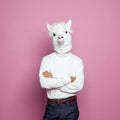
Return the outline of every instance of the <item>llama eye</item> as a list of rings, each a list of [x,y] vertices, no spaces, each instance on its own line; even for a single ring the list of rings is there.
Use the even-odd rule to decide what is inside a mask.
[[[66,35],[68,32],[69,31],[65,31]]]
[[[56,36],[55,32],[54,34],[53,32],[53,36]]]

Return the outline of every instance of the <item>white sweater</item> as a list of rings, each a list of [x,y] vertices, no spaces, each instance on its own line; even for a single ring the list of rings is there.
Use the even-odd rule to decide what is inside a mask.
[[[39,73],[39,75],[41,87],[46,89],[47,94],[48,98],[52,99],[56,99],[65,98],[75,95],[78,91],[82,90],[84,82],[84,70],[83,61],[77,56],[71,53],[64,54],[62,55],[55,52],[52,53],[46,56],[44,56],[41,62]],[[46,71],[46,70],[51,73],[52,73],[53,78],[47,78],[43,76],[43,72]],[[75,81],[71,83],[70,75],[71,76],[75,76],[76,78],[76,80]]]

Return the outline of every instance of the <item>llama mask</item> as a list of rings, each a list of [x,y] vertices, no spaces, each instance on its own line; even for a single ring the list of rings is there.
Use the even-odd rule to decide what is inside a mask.
[[[47,24],[47,27],[49,31],[49,35],[52,37],[54,50],[58,53],[62,54],[65,53],[69,52],[72,48],[72,44],[71,35],[72,31],[71,30],[71,23],[72,23],[70,19],[67,23],[62,22],[53,24],[54,25]]]

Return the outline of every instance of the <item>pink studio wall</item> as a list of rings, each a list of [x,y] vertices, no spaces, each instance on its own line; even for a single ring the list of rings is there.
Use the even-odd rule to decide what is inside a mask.
[[[83,59],[85,68],[85,83],[84,90],[78,93],[78,100],[80,112],[79,120],[120,120],[120,62],[120,1],[118,0],[51,0],[1,0],[0,3],[0,120],[42,120],[43,115],[46,102],[46,98],[45,91],[40,87],[38,74],[39,68],[40,63],[43,56],[53,52],[52,45],[52,41],[50,40],[46,26],[47,23],[52,23],[61,21],[65,21],[67,22],[70,18],[73,22],[72,26],[73,32],[72,36],[73,40],[73,47],[72,52],[79,56]]]

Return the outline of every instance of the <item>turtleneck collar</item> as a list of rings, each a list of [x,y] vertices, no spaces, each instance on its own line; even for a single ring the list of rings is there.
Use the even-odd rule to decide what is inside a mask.
[[[69,50],[69,52],[63,53],[60,54],[60,53],[55,52],[56,56],[63,58],[71,55],[72,54]]]

